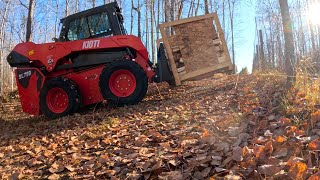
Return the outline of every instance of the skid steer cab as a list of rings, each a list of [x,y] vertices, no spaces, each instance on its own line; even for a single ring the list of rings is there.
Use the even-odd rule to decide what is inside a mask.
[[[80,107],[89,105],[101,102],[105,100],[109,103],[116,106],[131,105],[139,103],[145,97],[148,87],[148,82],[160,82],[164,80],[163,72],[167,72],[169,70],[163,71],[158,67],[152,67],[147,50],[139,38],[131,35],[127,35],[123,25],[123,18],[117,3],[113,2],[102,6],[71,15],[61,20],[62,26],[61,32],[59,38],[54,38],[55,42],[42,44],[37,44],[30,42],[18,44],[8,56],[7,61],[12,67],[16,67],[16,78],[18,89],[23,111],[32,115],[39,115],[43,114],[48,117],[53,119],[77,112]],[[160,66],[168,68],[168,64]]]

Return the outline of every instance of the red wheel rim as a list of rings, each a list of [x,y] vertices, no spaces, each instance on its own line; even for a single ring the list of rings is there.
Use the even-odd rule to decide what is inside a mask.
[[[55,113],[60,114],[58,113],[62,113],[68,108],[69,100],[68,95],[65,90],[61,89],[63,88],[59,88],[55,87],[57,88],[53,88],[48,91],[46,98],[47,105],[50,110]]]
[[[118,71],[113,72],[109,80],[109,87],[111,91],[115,96],[120,97],[127,97],[134,93],[134,92],[136,88],[136,79],[134,75],[131,72],[127,70],[116,70]]]

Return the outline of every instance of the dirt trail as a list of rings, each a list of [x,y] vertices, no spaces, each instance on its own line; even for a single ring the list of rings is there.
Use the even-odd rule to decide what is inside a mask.
[[[187,83],[182,86],[172,89],[165,84],[157,86],[151,83],[147,97],[140,105],[120,108],[101,107],[89,110],[76,115],[52,121],[42,117],[13,120],[0,120],[0,174],[2,178],[13,177],[34,177],[54,179],[63,177],[80,178],[95,178],[143,179],[171,179],[192,178],[201,179],[213,176],[217,177],[230,174],[230,169],[240,160],[237,154],[247,143],[249,136],[248,131],[248,122],[244,121],[244,113],[259,105],[258,95],[253,87],[259,85],[259,80],[253,76],[222,76],[215,78]]]

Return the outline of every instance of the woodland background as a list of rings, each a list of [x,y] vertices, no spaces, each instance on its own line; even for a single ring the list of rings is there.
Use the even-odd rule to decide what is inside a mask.
[[[251,43],[255,46],[252,59],[253,75],[234,75],[226,76],[222,74],[200,81],[185,82],[182,86],[172,88],[165,84],[151,84],[145,100],[136,106],[95,108],[53,121],[48,120],[43,117],[25,117],[18,108],[16,112],[8,108],[0,119],[0,174],[3,179],[24,179],[28,177],[37,177],[41,179],[95,178],[104,179],[185,179],[190,178],[203,179],[211,177],[215,179],[307,179],[312,180],[319,179],[320,145],[320,81],[317,74],[319,69],[320,29],[320,0],[146,0],[123,0],[118,2],[122,8],[128,33],[139,36],[149,50],[151,59],[155,60],[156,49],[155,40],[160,37],[157,25],[164,22],[211,12],[217,11],[225,33],[233,63],[238,61],[236,50],[249,51],[241,48],[246,43]],[[1,69],[0,84],[1,92],[0,96],[15,89],[13,74],[13,69],[6,63],[6,56],[17,43],[31,41],[37,43],[50,42],[52,38],[58,36],[60,19],[70,14],[107,3],[109,1],[81,0],[0,0],[0,49]],[[256,33],[238,32],[239,27],[246,27],[249,20],[239,20],[239,14],[244,12],[241,7],[256,5]],[[295,87],[289,90],[284,85],[290,78],[286,77],[296,77]],[[254,42],[243,42],[240,37],[255,36]],[[248,73],[245,67],[240,73]],[[8,103],[11,107],[19,107],[13,104]]]
[[[0,86],[1,94],[15,89],[15,81],[13,75],[13,71],[6,61],[6,57],[12,48],[18,43],[27,41],[31,41],[38,43],[50,42],[53,37],[59,36],[60,24],[59,26],[60,19],[68,15],[107,3],[114,0],[57,0],[42,1],[44,0],[0,0],[0,48],[1,70],[0,78],[1,82]],[[149,51],[150,59],[155,60],[157,50],[155,40],[159,38],[160,34],[157,25],[161,23],[202,14],[217,11],[221,19],[223,28],[226,30],[227,37],[233,57],[235,57],[234,47],[235,43],[233,30],[235,25],[236,15],[238,8],[246,1],[234,0],[169,0],[165,1],[161,0],[119,0],[118,3],[121,6],[125,20],[125,26],[128,34],[133,34],[140,37]]]
[[[122,8],[125,21],[125,25],[128,33],[139,36],[143,41],[150,53],[150,59],[154,60],[157,52],[155,41],[160,35],[157,25],[160,23],[193,16],[200,15],[211,12],[217,12],[225,33],[233,63],[237,62],[237,57],[235,49],[239,49],[243,43],[254,43],[255,47],[253,63],[253,72],[255,72],[275,69],[281,72],[285,70],[288,64],[294,68],[301,60],[312,59],[311,63],[317,62],[318,51],[320,44],[320,25],[316,22],[316,18],[311,18],[315,4],[319,0],[289,0],[288,2],[292,24],[294,49],[291,50],[292,57],[289,64],[285,62],[285,45],[280,6],[278,1],[270,0],[156,0],[119,0],[118,3]],[[0,0],[0,58],[1,62],[0,77],[0,84],[1,94],[15,89],[13,70],[6,61],[6,57],[12,48],[18,43],[28,41],[32,41],[38,43],[50,42],[53,37],[58,37],[61,26],[59,25],[60,19],[68,15],[107,3],[113,0],[51,0],[47,1],[39,0]],[[252,5],[254,1],[256,6],[256,27],[255,42],[241,42],[241,36],[252,36],[252,34],[247,34],[243,28],[242,32],[237,32],[238,26],[245,26],[246,20],[239,19],[240,8]],[[246,68],[241,72],[247,72]]]

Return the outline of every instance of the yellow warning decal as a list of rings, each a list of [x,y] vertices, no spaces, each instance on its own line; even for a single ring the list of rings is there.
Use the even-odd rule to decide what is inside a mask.
[[[32,50],[28,52],[29,56],[33,55],[35,52],[35,50]]]

